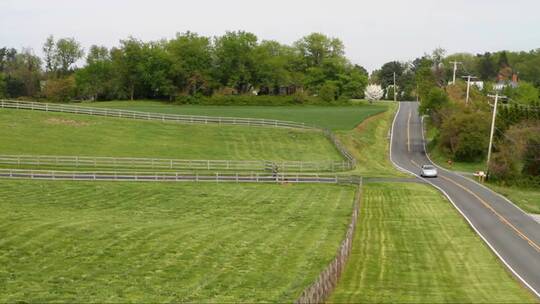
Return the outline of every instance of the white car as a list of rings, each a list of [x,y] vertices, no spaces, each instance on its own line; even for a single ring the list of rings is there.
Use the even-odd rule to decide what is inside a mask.
[[[423,165],[421,169],[421,171],[420,175],[423,177],[437,177],[438,173],[437,168],[432,165]]]

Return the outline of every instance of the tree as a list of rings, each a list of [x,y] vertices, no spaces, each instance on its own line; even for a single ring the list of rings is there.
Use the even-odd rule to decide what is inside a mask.
[[[455,111],[451,116],[444,120],[441,126],[439,141],[442,148],[453,158],[460,161],[477,161],[483,159],[486,154],[488,143],[488,137],[490,125],[489,114],[481,112],[469,112]]]
[[[329,58],[338,58],[344,56],[344,46],[342,41],[336,38],[328,37],[320,33],[313,33],[300,39],[294,45],[301,55],[304,60],[304,68],[314,67],[322,65],[324,59]]]
[[[342,75],[340,78],[342,82],[342,90],[341,94],[350,98],[355,98],[357,99],[364,98],[364,92],[366,87],[368,83],[368,79],[366,75],[361,71],[354,67],[352,67],[347,73],[346,75]]]
[[[384,90],[385,88],[394,84],[394,73],[396,73],[396,82],[398,87],[402,85],[399,82],[400,78],[405,70],[405,66],[401,63],[397,61],[393,61],[384,64],[381,68],[379,72],[379,79]]]
[[[0,72],[0,98],[2,98],[6,97],[7,94],[6,89],[6,84],[4,75]]]
[[[519,87],[513,88],[508,86],[505,92],[505,94],[511,98],[522,104],[531,105],[536,102],[540,99],[540,95],[539,90],[530,83],[521,81],[518,86]]]
[[[296,87],[301,86],[301,81],[297,81],[294,75],[294,63],[297,58],[293,48],[279,43],[275,41],[263,41],[255,50],[255,60],[256,64],[255,73],[255,80],[254,82],[260,86],[260,93],[265,94],[280,94],[285,92],[280,88],[287,87],[293,87],[293,91],[296,91]],[[287,90],[285,93],[293,93]]]
[[[254,52],[257,46],[257,38],[254,34],[241,31],[236,32],[228,32],[223,36],[215,38],[214,43],[215,65],[215,71],[214,73],[216,78],[222,86],[227,86],[235,88],[238,93],[245,93],[252,89],[254,84],[255,76],[256,63],[254,59]]]
[[[73,75],[65,77],[54,79],[49,79],[46,83],[44,87],[44,94],[46,98],[54,101],[63,102],[67,102],[71,100],[75,95],[76,86],[75,85],[75,80]]]
[[[208,92],[212,85],[212,47],[209,38],[200,36],[194,33],[187,32],[182,34],[178,33],[175,39],[170,40],[166,46],[166,50],[169,54],[172,66],[170,71],[171,75],[172,84],[178,88],[184,93],[193,95],[202,92]]]
[[[22,96],[36,96],[39,91],[39,84],[41,73],[41,62],[38,56],[34,56],[32,49],[23,49],[20,53],[13,49],[2,48],[0,51],[0,74],[2,74],[2,87],[3,95],[10,98],[14,98]]]
[[[486,81],[493,80],[497,75],[498,70],[493,57],[490,52],[487,52],[482,55],[477,55],[478,59],[478,65],[477,69],[481,80]]]
[[[52,73],[50,72],[56,73],[56,72],[58,68],[58,64],[56,54],[56,47],[55,43],[54,38],[51,34],[46,40],[44,44],[42,49],[44,54],[46,71],[48,73]]]
[[[536,177],[540,176],[540,138],[531,137],[528,141],[526,146],[526,150],[523,159],[524,164],[523,169],[523,173],[530,176],[536,176]]]
[[[137,88],[140,92],[142,89],[143,80],[139,66],[143,59],[143,49],[144,45],[143,42],[132,37],[129,37],[128,39],[120,41],[120,48],[113,48],[111,51],[111,56],[113,64],[113,68],[116,70],[118,77],[117,81],[122,91],[127,92],[127,96],[132,100],[134,100]]]
[[[82,48],[78,42],[73,38],[63,38],[56,41],[56,46],[54,52],[54,61],[58,64],[59,70],[63,75],[67,75],[72,69],[73,64],[75,63],[84,56],[84,52]],[[48,40],[43,48],[48,47]],[[46,53],[46,60],[48,59]]]
[[[384,91],[380,85],[372,84],[371,84],[366,87],[365,92],[365,96],[367,100],[371,103],[374,101],[380,100],[383,96],[384,95]]]
[[[432,87],[427,96],[421,101],[419,109],[420,113],[425,114],[432,114],[437,112],[445,105],[449,103],[449,98],[445,91],[436,87]]]
[[[176,87],[174,87],[170,78],[172,62],[165,49],[165,42],[144,43],[142,50],[142,58],[137,67],[144,90],[143,95],[146,97],[155,98],[168,97],[170,100],[175,95]]]
[[[337,87],[334,82],[328,81],[321,86],[321,87],[319,91],[319,96],[323,101],[330,102],[335,101],[337,98]]]
[[[101,97],[109,96],[112,97],[114,86],[114,72],[111,58],[108,48],[94,45],[90,47],[90,49],[86,61],[86,66],[83,68],[76,71],[75,76],[76,83],[80,93],[84,96],[89,97],[94,100],[97,100]]]

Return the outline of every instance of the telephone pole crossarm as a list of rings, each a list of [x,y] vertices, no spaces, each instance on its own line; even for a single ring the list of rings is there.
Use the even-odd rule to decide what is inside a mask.
[[[453,79],[452,83],[454,86],[456,82],[456,78],[457,68],[458,64],[462,64],[462,62],[456,61],[452,61],[449,63],[452,63],[454,67],[453,68]]]

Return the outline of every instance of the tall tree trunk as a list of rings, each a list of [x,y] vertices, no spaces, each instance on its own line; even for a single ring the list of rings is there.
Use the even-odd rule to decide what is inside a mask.
[[[130,98],[132,102],[134,99],[134,85],[131,85],[130,94]]]

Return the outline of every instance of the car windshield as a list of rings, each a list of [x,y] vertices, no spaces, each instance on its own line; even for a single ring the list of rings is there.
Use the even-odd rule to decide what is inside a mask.
[[[429,165],[424,165],[423,168],[427,170],[431,170],[435,169],[433,166]]]

